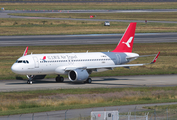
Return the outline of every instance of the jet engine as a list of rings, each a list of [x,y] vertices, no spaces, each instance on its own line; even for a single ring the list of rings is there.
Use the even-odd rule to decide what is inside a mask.
[[[26,75],[29,80],[38,79],[44,79],[46,75]]]
[[[82,69],[74,69],[76,70],[69,71],[68,76],[69,79],[73,82],[82,82],[86,80],[87,80],[87,79],[89,76],[88,72],[86,71],[88,70]]]

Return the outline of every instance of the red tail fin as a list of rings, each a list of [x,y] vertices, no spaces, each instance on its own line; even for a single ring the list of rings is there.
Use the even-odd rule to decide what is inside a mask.
[[[132,52],[134,38],[136,26],[136,23],[130,23],[128,27],[120,41],[116,48],[111,52]]]

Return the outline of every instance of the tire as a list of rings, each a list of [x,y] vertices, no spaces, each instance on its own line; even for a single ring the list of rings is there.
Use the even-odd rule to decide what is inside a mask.
[[[31,81],[27,80],[27,84],[30,84],[30,82]]]
[[[63,82],[64,80],[64,78],[62,77],[56,77],[56,82]]]
[[[56,82],[60,82],[60,81],[59,77],[57,77],[55,78]]]
[[[32,84],[32,81],[30,81],[30,84]]]
[[[92,79],[90,78],[88,78],[87,81],[87,83],[90,83],[88,84],[92,83]]]
[[[63,82],[64,80],[64,78],[62,77],[60,77],[60,82]]]

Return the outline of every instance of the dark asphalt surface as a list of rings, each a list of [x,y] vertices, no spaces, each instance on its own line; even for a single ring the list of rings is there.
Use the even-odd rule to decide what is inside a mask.
[[[73,83],[67,78],[66,77],[63,83],[56,83],[55,78],[49,79],[33,80],[33,84],[31,85],[27,84],[27,80],[23,80],[19,79],[15,80],[0,80],[0,92],[19,91],[25,90],[23,91],[34,90],[53,89],[57,89],[82,88],[115,88],[136,87],[162,87],[173,86],[177,86],[177,75],[140,75],[136,76],[121,76],[103,77],[92,77],[92,81],[93,80],[91,84],[79,84]]]
[[[0,46],[33,46],[52,45],[77,45],[96,44],[117,44],[121,38],[123,34],[93,34],[89,35],[49,35],[31,36],[0,36]],[[177,33],[136,33],[135,36],[134,43],[158,43],[173,42],[177,42]]]

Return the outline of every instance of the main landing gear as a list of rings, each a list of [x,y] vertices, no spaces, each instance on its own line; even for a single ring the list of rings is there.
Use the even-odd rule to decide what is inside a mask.
[[[92,83],[92,79],[90,78],[88,78],[85,82],[86,83],[90,83],[88,84]]]
[[[59,75],[55,78],[56,82],[63,82],[64,80],[64,78]]]

